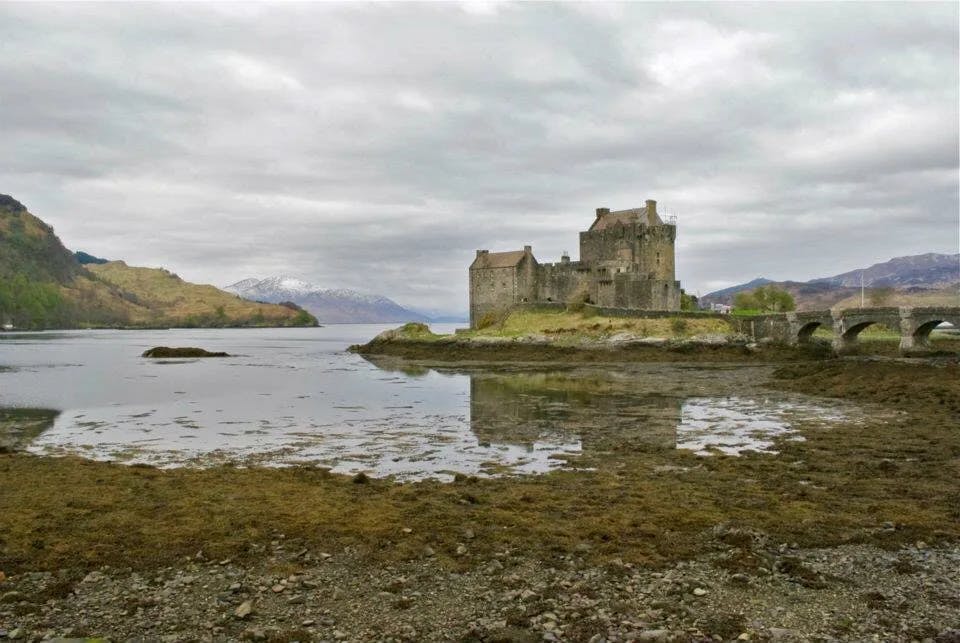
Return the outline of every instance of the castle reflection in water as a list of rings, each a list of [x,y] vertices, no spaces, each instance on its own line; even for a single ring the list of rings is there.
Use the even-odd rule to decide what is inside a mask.
[[[470,428],[481,443],[504,443],[530,446],[541,441],[561,442],[579,438],[584,452],[617,450],[625,448],[674,449],[677,445],[677,429],[682,420],[682,401],[678,398],[636,390],[636,381],[621,380],[609,375],[555,372],[513,373],[470,372]]]
[[[469,378],[469,427],[481,445],[510,444],[533,449],[536,444],[549,443],[556,444],[580,442],[582,451],[605,451],[675,449],[678,445],[678,430],[682,422],[684,397],[668,393],[662,379],[628,371],[582,367],[557,368],[549,371],[533,368],[455,368],[427,367],[396,359],[364,356],[381,370],[401,373],[409,377],[425,377],[432,371],[449,376]]]

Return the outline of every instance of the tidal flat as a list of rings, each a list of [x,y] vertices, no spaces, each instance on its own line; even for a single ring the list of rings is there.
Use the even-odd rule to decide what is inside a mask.
[[[411,480],[336,472],[316,464],[179,466],[169,468],[16,452],[1,455],[0,630],[28,638],[52,635],[187,640],[719,640],[955,640],[960,603],[960,368],[955,358],[916,360],[852,358],[759,365],[670,365],[636,397],[636,376],[573,377],[582,364],[538,374],[519,367],[473,374],[469,391],[482,402],[478,417],[498,417],[475,434],[477,444],[509,439],[534,445],[551,426],[574,432],[579,449],[552,454],[560,466],[535,475],[494,469]],[[701,447],[683,443],[682,422],[719,423],[679,403],[680,425],[676,424],[677,399],[743,400],[746,394],[785,430],[762,432],[763,445],[727,451],[727,441]],[[380,373],[404,368],[422,376],[431,368],[407,362],[374,364]],[[763,400],[790,401],[789,409],[773,413]],[[635,430],[603,419],[632,416]]]

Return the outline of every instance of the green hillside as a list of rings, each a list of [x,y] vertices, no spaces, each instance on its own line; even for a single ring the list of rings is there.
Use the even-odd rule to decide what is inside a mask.
[[[283,305],[259,303],[248,301],[209,285],[199,285],[186,282],[168,270],[126,266],[124,262],[116,261],[103,264],[87,266],[87,270],[104,284],[121,293],[125,301],[137,307],[136,314],[141,316],[141,323],[183,327],[270,326],[316,326],[316,319],[304,310]]]
[[[64,247],[51,227],[33,215],[17,200],[0,194],[0,324],[11,324],[18,329],[106,327],[224,327],[247,326],[316,326],[316,319],[301,309],[290,306],[249,302],[214,287],[191,284],[162,269],[134,268],[121,262],[81,265],[76,256]]]
[[[35,281],[66,283],[81,273],[81,269],[73,254],[66,249],[55,235],[52,228],[28,212],[22,204],[11,197],[0,194],[0,277],[7,277],[16,274],[23,274]]]

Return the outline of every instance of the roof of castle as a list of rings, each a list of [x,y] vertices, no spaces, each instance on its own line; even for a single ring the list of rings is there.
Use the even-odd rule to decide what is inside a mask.
[[[648,211],[647,207],[642,207],[617,211],[613,211],[599,215],[589,229],[590,231],[607,229],[619,224],[626,225],[639,221],[644,222],[648,222]],[[660,218],[655,212],[656,223],[663,223]]]
[[[503,268],[516,266],[523,258],[526,254],[523,249],[518,251],[496,252],[490,252],[484,253],[478,256],[471,267],[474,268]]]

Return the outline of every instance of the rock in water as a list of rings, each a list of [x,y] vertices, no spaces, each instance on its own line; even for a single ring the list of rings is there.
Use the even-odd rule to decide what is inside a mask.
[[[229,357],[230,355],[225,352],[210,352],[200,348],[192,347],[154,347],[144,352],[141,357],[154,358],[189,358],[212,357]]]

